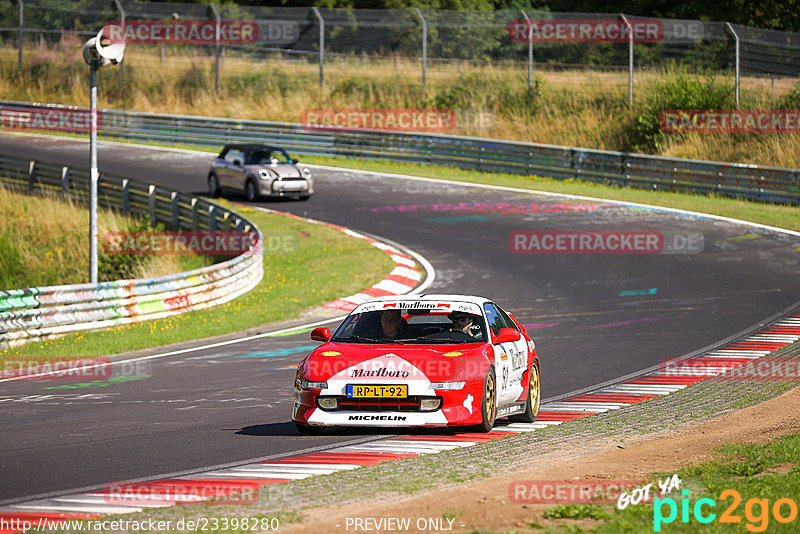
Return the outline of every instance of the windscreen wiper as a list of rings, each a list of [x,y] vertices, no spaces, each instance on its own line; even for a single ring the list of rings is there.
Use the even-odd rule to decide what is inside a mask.
[[[378,339],[367,337],[355,335],[351,335],[346,337],[340,337],[331,341],[344,341],[348,340],[364,342],[377,343],[396,343],[394,344],[402,343],[401,341],[392,339]]]

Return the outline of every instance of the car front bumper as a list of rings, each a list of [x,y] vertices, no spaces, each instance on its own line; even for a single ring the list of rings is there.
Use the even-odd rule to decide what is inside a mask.
[[[295,422],[308,425],[337,426],[378,427],[464,426],[480,424],[482,420],[481,406],[483,389],[482,381],[473,381],[460,390],[437,390],[430,398],[440,397],[442,401],[441,408],[435,411],[377,411],[355,410],[323,410],[316,405],[320,390],[303,390],[295,392],[295,400],[292,418]]]
[[[309,180],[275,180],[270,182],[262,182],[260,193],[263,196],[267,196],[278,197],[290,195],[309,195],[313,193],[313,183]]]

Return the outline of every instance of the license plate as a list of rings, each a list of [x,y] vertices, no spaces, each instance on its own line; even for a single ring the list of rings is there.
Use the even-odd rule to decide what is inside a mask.
[[[304,190],[306,189],[305,184],[306,183],[300,182],[298,183],[282,183],[281,186],[281,190],[288,190],[295,191]]]
[[[373,398],[403,398],[407,397],[407,385],[347,385],[346,392],[347,397],[354,398],[362,398],[366,397]]]

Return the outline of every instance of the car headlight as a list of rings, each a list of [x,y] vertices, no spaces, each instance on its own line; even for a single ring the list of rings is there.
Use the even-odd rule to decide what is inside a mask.
[[[264,169],[259,169],[258,174],[259,172],[259,177],[263,180],[269,179],[270,177],[270,175],[268,171]]]
[[[420,411],[436,411],[441,407],[442,403],[442,399],[439,397],[434,397],[432,398],[424,398],[420,399]]]
[[[302,389],[327,389],[327,382],[316,382],[308,381],[304,379],[301,379],[300,384]]]
[[[465,386],[466,382],[463,381],[459,382],[452,382],[430,383],[430,389],[439,390],[460,390]]]
[[[304,168],[303,167],[302,172],[306,177],[310,177],[311,175],[311,173],[309,169],[308,168]]]
[[[338,398],[334,396],[321,396],[317,398],[318,406],[323,409],[328,410],[334,410],[338,408]]]

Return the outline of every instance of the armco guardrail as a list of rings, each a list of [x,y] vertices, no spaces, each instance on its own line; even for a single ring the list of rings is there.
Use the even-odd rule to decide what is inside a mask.
[[[196,270],[149,279],[124,280],[101,283],[56,286],[0,291],[0,347],[15,345],[34,339],[41,339],[66,333],[150,320],[219,305],[247,292],[258,284],[263,275],[263,235],[255,225],[233,212],[190,195],[120,177],[101,175],[98,190],[99,205],[147,217],[153,223],[163,223],[176,230],[256,232],[258,236],[257,245],[246,252],[226,261]],[[55,193],[80,201],[89,201],[89,169],[72,168],[8,157],[0,153],[0,185],[29,192],[46,192]]]
[[[218,148],[226,142],[261,142],[281,145],[296,154],[359,158],[454,166],[469,169],[545,176],[561,179],[575,179],[614,185],[661,190],[716,194],[772,202],[800,204],[800,170],[741,164],[680,159],[598,150],[447,135],[388,132],[361,132],[274,122],[103,110],[99,135],[108,138],[212,147]],[[19,113],[32,113],[25,120],[38,117],[43,130],[46,123],[42,117],[74,112],[76,107],[0,101],[0,125],[25,125],[24,130],[33,130],[36,121],[20,122]]]

